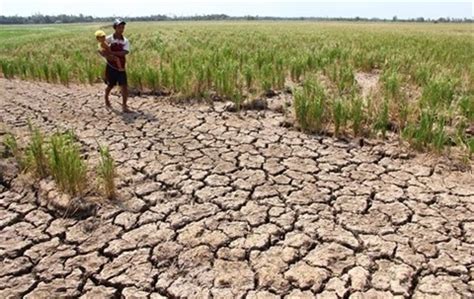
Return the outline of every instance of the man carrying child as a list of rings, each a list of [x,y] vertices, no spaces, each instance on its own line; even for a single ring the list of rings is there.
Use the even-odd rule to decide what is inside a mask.
[[[126,55],[130,53],[130,43],[123,35],[126,23],[120,19],[116,19],[113,25],[115,32],[112,34],[106,37],[105,42],[110,49],[102,45],[102,50],[99,51],[102,56],[106,58],[107,61],[105,74],[107,85],[105,92],[105,103],[106,107],[111,107],[109,96],[112,89],[115,85],[119,85],[121,87],[122,99],[122,108],[123,112],[130,112],[130,111],[127,105],[128,95],[128,90],[127,75],[125,67],[126,67]]]

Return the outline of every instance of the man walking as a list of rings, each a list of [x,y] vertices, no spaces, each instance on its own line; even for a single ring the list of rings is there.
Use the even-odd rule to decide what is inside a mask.
[[[107,84],[105,92],[105,103],[106,107],[111,107],[109,99],[109,95],[113,87],[116,85],[120,85],[123,100],[122,107],[123,112],[131,112],[127,106],[128,92],[127,76],[125,67],[126,65],[126,55],[130,53],[130,44],[127,38],[123,37],[123,33],[125,28],[126,22],[120,19],[116,19],[113,24],[113,27],[115,31],[112,35],[107,36],[106,41],[110,48],[110,55],[118,57],[120,61],[120,65],[117,64],[117,60],[107,60],[106,71],[105,73]],[[123,71],[119,69],[122,67]]]

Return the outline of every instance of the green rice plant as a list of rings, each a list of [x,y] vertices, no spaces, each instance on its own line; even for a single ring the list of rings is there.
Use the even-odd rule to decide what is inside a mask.
[[[10,79],[14,77],[15,73],[15,69],[13,65],[10,61],[2,61],[0,65],[1,66],[1,70],[5,78]]]
[[[5,148],[6,152],[4,154],[7,156],[11,156],[16,157],[20,152],[16,138],[12,133],[8,133],[4,136],[3,140],[3,144]]]
[[[239,90],[238,88],[237,88],[234,95],[233,95],[231,99],[236,105],[238,112],[241,108],[242,104],[244,100],[244,98],[242,94]]]
[[[274,85],[275,90],[283,90],[285,86],[285,84],[286,74],[284,70],[280,70],[276,69],[275,71],[274,78],[273,87]]]
[[[434,128],[433,137],[432,143],[434,148],[438,153],[442,152],[446,145],[448,141],[448,137],[445,130],[445,121],[444,117],[440,117],[437,122],[436,124],[436,128]]]
[[[312,130],[318,133],[323,131],[323,125],[325,121],[325,115],[326,111],[324,98],[318,97],[313,97],[309,103],[308,113],[309,117],[309,121],[308,122],[310,126],[311,130]]]
[[[271,90],[272,90],[273,82],[274,81],[273,77],[273,73],[271,65],[266,65],[262,67],[262,68],[260,76],[262,78],[260,79],[261,87],[262,91],[265,93]]]
[[[438,109],[444,107],[449,107],[454,99],[455,93],[455,85],[457,84],[448,78],[441,77],[430,81],[423,89],[422,95],[421,102],[422,107],[427,107],[430,109]]]
[[[305,75],[307,64],[307,60],[303,57],[305,56],[294,56],[290,61],[290,72],[291,80],[294,82],[299,82],[304,78],[301,78]]]
[[[396,103],[397,107],[398,117],[398,123],[400,131],[402,131],[405,127],[407,123],[409,115],[410,115],[410,105],[405,96],[406,95],[401,95],[398,102]]]
[[[372,60],[372,57],[369,52],[362,50],[356,50],[358,51],[354,51],[353,62],[355,67],[365,72],[369,72],[374,68],[374,64]]]
[[[296,118],[302,130],[307,130],[308,126],[308,122],[307,120],[309,108],[309,100],[303,90],[299,89],[294,91],[294,106]]]
[[[185,71],[181,66],[179,62],[175,61],[173,61],[171,67],[171,71],[172,85],[174,90],[178,92],[183,90],[183,88],[185,81]]]
[[[57,133],[50,137],[49,156],[49,166],[52,176],[60,190],[74,196],[83,194],[87,183],[87,168],[84,160],[82,159],[78,148],[75,144],[71,133],[65,132],[67,133]]]
[[[190,96],[196,98],[203,98],[209,88],[206,84],[207,84],[206,75],[206,68],[205,66],[202,66],[198,67],[193,79],[192,80],[192,90]]]
[[[141,70],[133,68],[130,68],[127,72],[127,79],[129,80],[129,84],[131,88],[135,88],[141,90],[142,90],[144,86],[143,81],[144,79],[141,74]]]
[[[326,119],[326,96],[324,90],[322,86],[318,84],[316,80],[310,78],[304,81],[303,86],[303,98],[306,102],[307,107],[307,111],[305,120],[308,130],[318,133],[322,132],[323,126],[327,120]]]
[[[414,148],[420,150],[427,147],[433,139],[433,129],[435,121],[435,117],[433,111],[427,110],[422,110],[419,122],[414,124],[412,123],[408,124],[404,130],[402,136],[406,138],[411,144]]]
[[[468,149],[469,160],[470,159],[472,159],[474,154],[474,137],[469,137],[466,142]]]
[[[473,122],[474,122],[474,96],[471,94],[467,95],[465,95],[461,97],[458,104],[461,115],[463,115],[468,121]]]
[[[87,61],[84,67],[84,70],[86,74],[86,82],[90,84],[96,83],[95,82],[98,76],[97,68],[94,65],[94,64],[89,61]]]
[[[386,133],[389,125],[389,108],[388,110],[389,104],[388,99],[384,99],[381,106],[382,106],[375,121],[374,126],[375,131],[380,131],[384,139],[386,137]]]
[[[61,83],[67,86],[69,83],[70,74],[69,73],[69,69],[65,63],[60,61],[54,64],[54,69],[56,76],[57,80]]]
[[[147,68],[144,72],[144,80],[146,83],[147,87],[151,89],[154,93],[155,92],[159,89],[159,72],[151,68]]]
[[[160,73],[159,77],[161,78],[161,83],[162,87],[169,88],[171,88],[171,77],[170,72],[168,68],[163,66],[164,65],[160,65]]]
[[[351,66],[348,64],[343,64],[339,69],[338,79],[337,83],[338,89],[340,94],[346,93],[350,93],[353,89],[356,83],[353,70]]]
[[[44,79],[47,82],[51,82],[50,73],[50,69],[48,64],[45,63],[40,66],[40,77]]]
[[[46,152],[45,144],[45,140],[42,132],[37,128],[29,124],[29,129],[31,134],[31,138],[29,143],[26,149],[26,168],[32,171],[37,177],[41,178],[45,178],[48,174],[48,162]]]
[[[465,148],[467,155],[467,159],[472,159],[472,156],[474,152],[474,137],[470,136],[470,137],[466,136],[466,130],[468,126],[467,122],[465,120],[461,120],[456,126],[456,144],[461,146]]]
[[[313,72],[317,71],[318,68],[320,68],[320,59],[319,59],[317,51],[313,50],[311,50],[307,53],[306,64],[306,69],[309,71]]]
[[[416,69],[414,72],[413,78],[416,84],[420,85],[418,86],[423,86],[427,84],[429,81],[431,77],[431,70],[426,64],[418,65],[420,64],[416,65]]]
[[[400,94],[401,82],[401,80],[399,75],[396,71],[392,71],[384,74],[381,79],[382,80],[385,93],[386,96],[391,98],[393,99],[397,99]]]
[[[99,164],[97,168],[97,172],[101,186],[101,188],[107,198],[111,199],[115,198],[116,194],[115,178],[116,176],[115,164],[114,160],[111,155],[108,147],[103,146],[99,146],[100,156],[100,160]]]
[[[12,133],[8,133],[4,136],[3,143],[3,144],[6,150],[5,156],[10,156],[14,157],[21,171],[25,170],[27,165],[26,164],[25,158],[23,153],[19,147],[18,144],[16,137]]]
[[[295,90],[294,91],[295,96],[294,103],[295,112],[298,123],[303,130],[313,130],[319,132],[322,127],[323,118],[325,109],[324,104],[324,100],[325,96],[323,88],[315,80],[310,78],[303,82],[303,87]]]
[[[232,99],[236,92],[235,90],[238,83],[238,67],[237,63],[229,63],[222,64],[222,67],[216,71],[216,88],[218,93],[225,98]]]
[[[359,136],[360,132],[361,134],[362,124],[364,120],[363,102],[362,98],[358,97],[356,97],[352,99],[351,104],[350,114],[350,118],[352,122],[352,127],[353,133],[355,136]]]
[[[254,73],[252,68],[248,65],[247,64],[244,68],[243,74],[245,79],[246,87],[249,91],[252,87],[252,86],[254,78]]]
[[[335,135],[339,137],[341,128],[342,128],[343,130],[346,125],[348,117],[348,112],[346,106],[346,104],[343,99],[339,98],[339,99],[334,100],[332,104],[332,112],[333,120],[335,128]]]
[[[331,81],[336,85],[338,93],[341,95],[350,93],[354,90],[356,83],[353,69],[348,63],[342,62],[338,62],[327,66],[324,70],[326,75],[328,75]]]
[[[18,74],[22,80],[26,80],[28,76],[28,65],[26,61],[24,60],[20,60],[20,62],[18,66]]]
[[[277,90],[281,90],[284,88],[286,76],[286,72],[284,68],[284,61],[282,57],[278,57],[275,62],[275,63],[273,71],[273,87]]]
[[[213,84],[213,73],[212,66],[209,64],[208,64],[205,69],[205,77],[206,85],[208,88],[212,88]]]

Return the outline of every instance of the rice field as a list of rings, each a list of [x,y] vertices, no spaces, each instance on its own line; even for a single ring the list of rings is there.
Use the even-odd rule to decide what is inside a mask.
[[[292,111],[299,127],[307,132],[357,136],[385,136],[389,131],[398,134],[416,149],[443,152],[454,146],[462,150],[468,159],[474,151],[474,138],[471,133],[474,123],[474,28],[468,24],[435,24],[279,22],[161,22],[157,23],[129,23],[124,34],[131,42],[132,52],[127,58],[129,86],[134,89],[149,92],[166,92],[176,97],[207,100],[219,98],[240,103],[246,99],[262,98],[275,93],[289,93],[293,100]],[[0,26],[0,71],[4,77],[66,84],[73,83],[93,84],[99,82],[105,64],[96,52],[97,47],[93,33],[100,28],[111,34],[112,28],[102,24],[77,24],[41,26]],[[371,89],[364,88],[364,77],[375,81]]]

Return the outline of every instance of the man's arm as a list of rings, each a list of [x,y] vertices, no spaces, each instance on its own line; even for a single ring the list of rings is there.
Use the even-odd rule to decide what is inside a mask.
[[[124,39],[124,43],[123,50],[121,51],[115,51],[111,52],[112,54],[112,55],[120,57],[125,57],[125,55],[129,54],[130,50],[130,44],[127,38]]]
[[[129,53],[129,51],[112,51],[109,53],[115,56],[122,57],[124,57]]]

